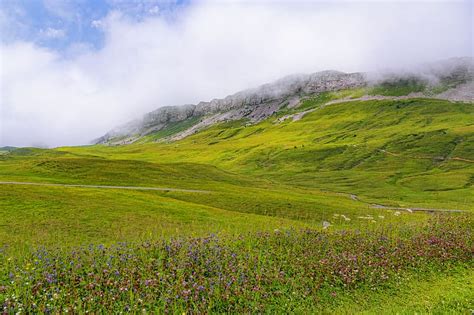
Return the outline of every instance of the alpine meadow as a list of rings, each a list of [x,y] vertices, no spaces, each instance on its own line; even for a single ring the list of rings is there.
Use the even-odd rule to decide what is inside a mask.
[[[206,84],[206,74],[199,72],[199,83],[180,77],[181,65],[164,46],[175,46],[173,36],[181,38],[177,50],[188,48],[187,30],[205,11],[226,13],[230,24],[243,12],[257,10],[259,19],[281,17],[281,28],[273,30],[284,38],[275,47],[283,48],[289,31],[292,38],[313,30],[305,21],[325,19],[312,11],[336,19],[342,7],[373,6],[383,11],[409,5],[405,2],[383,3],[310,2],[284,5],[294,24],[271,9],[263,14],[256,3],[191,3],[132,2],[72,1],[66,11],[58,11],[63,5],[38,2],[39,14],[28,18],[46,27],[40,35],[49,37],[33,43],[44,57],[41,71],[52,71],[41,79],[25,70],[30,65],[12,67],[14,75],[2,74],[0,173],[0,314],[120,314],[124,313],[163,314],[239,313],[301,314],[472,314],[474,303],[474,61],[467,51],[459,50],[457,56],[440,49],[436,58],[417,56],[417,63],[400,69],[390,63],[384,70],[334,71],[339,59],[323,59],[316,69],[309,58],[300,60],[309,74],[290,74],[265,81],[222,98],[173,106],[156,105],[119,118],[122,124],[96,132],[92,112],[76,117],[60,132],[54,120],[69,117],[61,95],[68,91],[71,103],[97,107],[98,117],[111,98],[131,108],[150,97],[136,94],[132,79],[151,90],[171,89],[175,79],[152,81],[134,72],[164,53],[167,61],[152,71],[171,67],[182,82],[178,89],[215,87],[217,97],[228,82]],[[128,54],[132,60],[120,60],[128,72],[113,71],[99,74],[84,84],[80,68],[94,62],[95,54],[116,49],[117,42],[128,41],[135,36],[161,35],[159,44],[151,39]],[[50,93],[48,83],[70,61],[71,65],[61,73],[56,95],[28,121],[21,102],[42,101],[41,93]],[[4,2],[0,16],[4,32],[17,40],[31,40],[4,25],[14,22],[16,2]],[[186,52],[206,55],[200,64],[204,72],[219,64],[211,47]],[[106,37],[91,51],[71,50],[78,35],[94,42],[99,35]],[[97,19],[100,11],[109,12],[82,33],[74,33],[81,25],[67,14]],[[7,56],[33,56],[33,52],[7,53],[16,44],[5,35],[2,64],[9,69]],[[251,71],[241,58],[254,51],[242,49],[228,54],[225,60]],[[199,43],[213,46],[215,22],[203,22],[210,37],[199,37]],[[64,56],[48,70],[46,50],[64,51]],[[123,80],[118,90],[107,88],[110,73]],[[290,69],[282,59],[269,57],[270,68]],[[63,34],[52,32],[55,18],[68,27]],[[448,28],[435,39],[427,38],[417,43],[450,39]],[[113,58],[101,60],[99,68],[115,67]],[[89,144],[68,140],[90,134]],[[350,30],[327,30],[327,36],[338,36]],[[222,31],[233,39],[235,29],[224,25]],[[42,115],[50,110],[55,118],[41,123]],[[155,45],[160,48],[146,56],[147,47]],[[284,4],[264,2],[265,9]],[[456,5],[472,8],[471,3],[460,1]],[[97,102],[91,97],[106,89]],[[453,5],[427,2],[423,6]],[[34,10],[26,2],[21,9]],[[39,125],[47,132],[34,132]],[[345,56],[356,54],[350,47]],[[395,31],[408,34],[402,26]],[[69,91],[77,85],[77,95]],[[446,13],[446,20],[457,18]]]

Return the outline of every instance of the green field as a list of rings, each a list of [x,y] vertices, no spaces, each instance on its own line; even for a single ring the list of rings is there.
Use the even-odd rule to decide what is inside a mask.
[[[218,124],[179,141],[167,142],[165,137],[181,131],[195,122],[182,122],[168,130],[149,135],[139,143],[121,146],[99,145],[51,149],[21,148],[0,154],[0,182],[16,182],[188,189],[201,192],[90,187],[76,187],[0,184],[0,268],[0,305],[10,305],[12,293],[33,303],[34,289],[23,290],[11,283],[9,273],[22,264],[34,262],[32,251],[42,246],[55,255],[64,255],[89,244],[111,248],[120,242],[127,242],[141,262],[154,256],[140,248],[144,242],[165,242],[175,238],[192,243],[214,233],[230,248],[241,249],[239,262],[244,263],[244,252],[256,260],[255,264],[275,273],[278,266],[306,283],[311,280],[296,268],[309,268],[274,244],[255,245],[252,239],[261,233],[281,234],[285,231],[319,231],[337,245],[338,231],[363,232],[375,240],[380,232],[394,242],[409,242],[407,235],[423,238],[432,221],[443,220],[465,222],[456,241],[466,248],[442,248],[450,257],[433,258],[433,263],[400,264],[400,279],[373,283],[365,276],[349,289],[340,280],[327,280],[317,293],[309,293],[290,277],[285,277],[280,289],[275,282],[264,284],[267,295],[282,291],[272,302],[258,292],[242,292],[242,298],[224,302],[222,292],[212,296],[213,304],[186,304],[181,300],[173,304],[139,304],[137,296],[123,294],[114,309],[158,311],[171,310],[262,312],[286,311],[342,313],[364,312],[373,313],[454,312],[469,313],[474,306],[472,213],[474,201],[474,109],[473,104],[430,99],[351,101],[323,106],[328,100],[360,94],[358,90],[325,95],[306,100],[300,109],[314,109],[299,120],[276,120],[297,110],[285,109],[264,121],[253,125],[244,120]],[[287,250],[296,255],[312,248],[309,244],[298,246],[289,235]],[[374,204],[390,207],[434,209],[430,211],[413,211],[378,208]],[[450,241],[449,231],[433,229],[441,240]],[[52,309],[68,305],[68,298],[64,295]],[[46,302],[37,300],[39,310],[45,312]],[[270,257],[275,248],[279,248],[273,266]],[[80,311],[94,304],[90,302],[78,306]],[[418,246],[431,255],[430,247],[409,243]],[[463,214],[447,212],[443,210],[461,210]],[[251,299],[249,308],[242,307]],[[278,281],[271,275],[268,281]],[[209,254],[205,247],[203,257]]]

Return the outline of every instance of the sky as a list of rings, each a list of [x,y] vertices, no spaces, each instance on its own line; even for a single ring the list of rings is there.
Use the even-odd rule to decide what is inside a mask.
[[[330,69],[348,72],[396,69],[453,57],[473,56],[473,0],[398,1],[354,0],[312,1],[254,1],[92,0],[0,0],[0,145],[50,147],[87,144],[113,128],[162,106],[195,103],[221,97],[296,73],[310,73]]]

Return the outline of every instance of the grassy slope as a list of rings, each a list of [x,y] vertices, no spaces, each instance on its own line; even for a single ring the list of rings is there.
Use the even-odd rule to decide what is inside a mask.
[[[66,157],[43,160],[16,157],[9,161],[10,174],[1,179],[24,181],[150,186],[157,187],[196,188],[208,190],[212,193],[195,193],[121,190],[7,185],[0,190],[0,214],[4,219],[1,226],[0,243],[18,242],[57,243],[59,239],[63,244],[70,245],[92,242],[108,243],[125,239],[130,240],[187,234],[202,234],[221,231],[229,233],[270,229],[307,226],[320,227],[323,220],[330,221],[341,226],[353,225],[357,227],[365,226],[368,220],[355,218],[367,214],[378,215],[387,213],[387,223],[409,220],[423,220],[423,215],[404,215],[396,217],[386,211],[367,209],[366,205],[339,194],[302,189],[276,184],[263,180],[252,180],[247,176],[238,175],[198,164],[159,164],[121,160],[105,162],[101,159],[96,160]],[[333,218],[333,213],[346,214],[355,220],[350,222]],[[46,160],[48,167],[54,164],[54,171],[42,169]],[[12,170],[14,164],[17,168]]]
[[[417,100],[352,102],[331,105],[306,115],[302,120],[294,122],[287,120],[280,124],[274,124],[272,118],[255,126],[244,126],[235,122],[215,126],[176,143],[166,144],[146,144],[123,147],[105,147],[65,148],[63,150],[92,154],[110,158],[165,163],[189,162],[213,165],[232,172],[307,188],[359,194],[365,201],[402,205],[469,209],[474,197],[472,187],[474,175],[473,159],[474,125],[474,111],[472,105],[436,100]]]
[[[403,286],[394,288],[387,287],[385,290],[379,290],[375,292],[371,290],[364,290],[356,291],[338,298],[333,301],[333,305],[328,309],[318,310],[319,312],[353,314],[415,314],[413,313],[423,314],[427,313],[434,314],[460,314],[467,313],[474,308],[474,273],[473,269],[455,268],[449,273],[441,278],[438,273],[426,276],[412,275],[412,279],[403,283]]]
[[[235,234],[239,231],[256,231],[286,227],[304,227],[308,225],[303,222],[277,217],[273,218],[255,214],[246,214],[169,198],[166,193],[144,191],[103,190],[97,189],[52,187],[3,186],[0,202],[0,214],[2,218],[0,237],[1,243],[13,245],[42,245],[66,247],[92,243],[110,244],[121,241],[136,241],[146,239],[154,239],[162,237],[192,235],[202,235],[214,232]],[[179,193],[184,195],[189,193]]]
[[[427,83],[419,80],[418,78],[407,78],[405,79],[399,79],[391,81],[386,81],[379,84],[373,87],[369,90],[369,94],[374,95],[399,96],[406,95],[413,93],[423,92],[427,90]],[[439,91],[442,87],[437,87]]]
[[[66,234],[60,228],[68,219],[59,219],[56,211],[67,210],[73,218],[78,213],[83,213],[83,220],[76,221],[70,228],[78,237],[65,238],[66,243],[115,240],[126,237],[149,235],[170,235],[177,225],[181,227],[184,217],[173,211],[177,208],[186,209],[189,231],[224,230],[235,232],[253,228],[254,214],[281,219],[276,225],[288,226],[306,224],[320,228],[322,220],[343,226],[358,225],[367,220],[356,218],[367,214],[385,216],[387,211],[369,208],[369,203],[470,210],[474,197],[472,186],[474,167],[471,162],[451,159],[458,158],[474,160],[473,146],[474,118],[472,105],[420,99],[421,100],[351,102],[331,105],[312,112],[299,121],[274,122],[275,117],[254,126],[244,126],[240,121],[215,126],[175,143],[148,143],[117,147],[94,146],[62,148],[55,150],[21,149],[0,157],[0,180],[87,184],[122,185],[199,189],[211,190],[211,194],[106,191],[85,188],[15,187],[0,190],[3,215],[7,219],[2,227],[3,242],[23,231],[32,230],[23,239],[49,241]],[[133,217],[129,222],[129,232],[101,231],[101,218],[87,222],[96,209],[108,214],[103,220],[121,222],[116,217]],[[44,236],[39,237],[24,208],[43,212],[43,227],[38,227]],[[242,213],[226,220],[220,215],[215,221],[209,220],[209,207],[218,213]],[[321,97],[304,102],[305,108],[316,108],[321,105]],[[334,213],[348,215],[353,221],[333,220]],[[222,228],[238,217],[243,220],[232,228]],[[351,200],[348,194],[357,194],[362,201]],[[415,221],[424,219],[422,213],[411,216]],[[26,217],[17,221],[21,212]],[[58,195],[53,190],[65,191]],[[270,223],[267,228],[276,228]]]
[[[316,110],[298,121],[274,122],[276,116],[254,126],[245,126],[243,122],[232,122],[214,126],[176,143],[143,143],[119,147],[94,146],[61,148],[54,150],[22,149],[0,156],[0,181],[24,181],[209,189],[211,194],[25,186],[0,186],[0,243],[13,245],[20,252],[23,245],[38,244],[69,246],[93,242],[110,243],[122,240],[134,241],[178,235],[201,235],[211,232],[236,234],[248,231],[269,230],[294,227],[320,227],[324,219],[337,227],[366,229],[374,225],[424,221],[428,215],[403,213],[396,217],[393,211],[370,209],[367,202],[420,207],[471,209],[474,199],[473,181],[474,177],[474,111],[472,105],[435,100],[420,100],[354,102],[335,104]],[[370,294],[361,292],[361,297],[369,301],[356,307],[359,302],[347,300],[334,308],[339,312],[369,309],[384,300],[386,293],[370,301]],[[425,304],[416,299],[412,299],[409,310],[444,311],[438,291],[431,291]],[[444,287],[449,283],[459,283],[472,276],[454,274],[451,278],[432,278],[425,286]],[[458,290],[451,289],[450,293],[461,296],[447,301],[449,306],[469,297],[469,286],[460,285]],[[307,99],[304,109],[318,108],[335,95]],[[404,296],[413,294],[418,286],[412,285],[402,290],[400,299],[391,301],[395,310]],[[352,200],[347,194],[356,193],[362,201]],[[344,214],[352,219],[347,221],[333,214]],[[365,218],[371,214],[376,224]],[[374,308],[370,312],[379,313],[380,309]]]

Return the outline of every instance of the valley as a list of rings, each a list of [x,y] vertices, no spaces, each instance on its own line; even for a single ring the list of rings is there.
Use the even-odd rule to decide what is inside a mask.
[[[368,89],[358,87],[314,94],[300,99],[299,105],[285,106],[257,122],[247,118],[213,120],[212,124],[186,131],[208,118],[187,118],[150,133],[126,136],[134,141],[118,144],[124,136],[100,144],[49,149],[17,148],[0,155],[0,242],[2,257],[1,279],[16,279],[1,287],[0,295],[7,299],[6,305],[16,305],[10,295],[16,283],[24,283],[18,294],[26,301],[39,303],[58,290],[57,305],[71,304],[70,296],[83,296],[83,302],[74,304],[77,310],[93,309],[98,312],[121,308],[120,304],[94,303],[88,289],[101,295],[108,282],[127,289],[122,291],[109,290],[107,294],[126,303],[130,309],[211,311],[249,311],[244,300],[256,301],[253,310],[265,312],[274,309],[307,312],[350,312],[360,299],[367,299],[362,309],[381,311],[377,306],[391,294],[400,300],[408,294],[418,296],[422,292],[414,292],[414,282],[442,287],[456,282],[451,295],[442,298],[437,290],[427,294],[432,303],[422,305],[414,298],[402,311],[446,311],[455,305],[462,310],[472,306],[472,282],[464,283],[459,278],[472,279],[472,221],[474,198],[474,107],[469,100],[455,101],[411,94],[392,96],[367,96]],[[72,268],[71,279],[63,266],[68,259],[82,266],[81,261],[94,261],[90,271]],[[230,268],[236,276],[226,286],[213,268]],[[344,257],[339,269],[325,269],[325,259],[335,259],[331,264],[338,266],[338,257]],[[205,291],[207,298],[203,300],[197,283],[204,288],[219,287],[218,291]],[[57,279],[46,285],[40,280],[46,274],[54,274]],[[112,269],[124,276],[115,278],[99,268]],[[384,254],[372,253],[372,246],[388,247]],[[195,281],[196,287],[178,286],[180,277],[187,283]],[[216,261],[210,270],[203,266],[205,259]],[[37,255],[58,262],[53,267]],[[115,255],[129,255],[129,260],[115,260]],[[66,281],[78,283],[67,288],[60,285]],[[23,264],[36,264],[38,269],[31,270]],[[30,283],[44,288],[38,294]],[[34,248],[44,248],[44,254],[35,253]],[[360,254],[358,264],[349,259]],[[386,281],[371,278],[372,272]],[[315,269],[311,277],[303,271]],[[164,276],[157,281],[154,271]],[[315,239],[332,244],[329,248]],[[6,274],[15,268],[17,275]],[[415,261],[411,251],[418,252]]]
[[[474,315],[474,82],[473,1],[266,0],[181,0],[0,0],[0,315],[45,314],[159,314],[168,315],[221,314],[290,314],[353,315],[447,314]]]

